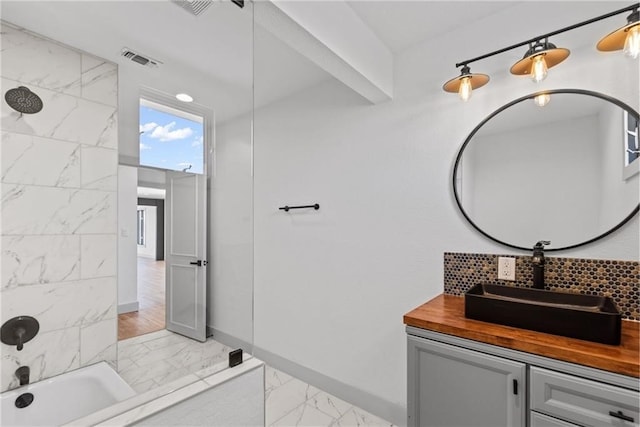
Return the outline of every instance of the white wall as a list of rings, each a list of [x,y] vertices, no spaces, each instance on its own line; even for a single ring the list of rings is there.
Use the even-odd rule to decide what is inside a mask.
[[[441,90],[442,83],[453,74],[453,66],[476,33],[487,31],[479,21],[462,30],[416,46],[396,57],[394,100],[373,107],[335,81],[323,84],[255,112],[255,178],[254,182],[255,248],[255,346],[375,396],[389,404],[367,409],[395,422],[403,422],[406,399],[406,345],[402,315],[443,291],[443,251],[514,253],[477,234],[457,210],[451,190],[451,175],[456,153],[470,131],[491,112],[514,99],[540,89],[581,88],[602,92],[621,99],[638,109],[638,64],[617,54],[599,54],[591,47],[572,50],[571,58],[551,71],[542,86],[508,75],[506,70],[493,74],[490,85],[476,91],[468,104]],[[634,260],[638,259],[638,218],[600,242],[553,255]],[[316,203],[322,205],[320,211],[293,211],[287,214],[276,209],[284,203]]]
[[[137,180],[136,186],[144,186],[154,188],[162,189],[166,189],[166,175],[165,171],[156,169],[152,169],[143,167],[138,167]]]
[[[116,222],[118,145],[117,140],[117,65],[2,23],[2,91],[24,85],[42,98],[43,108],[39,113],[21,115],[2,101],[2,239],[1,324],[16,316],[34,316],[40,323],[39,333],[18,352],[14,346],[1,345],[2,364],[1,391],[18,386],[14,371],[22,365],[31,367],[31,381],[36,381],[103,360],[115,365],[117,333],[117,263]]]
[[[602,188],[601,164],[602,152],[602,140],[598,134],[598,120],[596,115],[549,123],[534,128],[526,127],[488,135],[480,131],[466,149],[464,156],[466,165],[473,163],[473,170],[465,170],[464,178],[466,194],[474,194],[470,204],[462,197],[462,203],[467,213],[477,226],[498,240],[525,247],[532,247],[539,240],[551,240],[551,247],[567,247],[599,235],[612,228],[602,229],[600,219]],[[521,110],[529,112],[538,107],[529,102],[531,109]],[[632,212],[630,207],[625,214]]]
[[[136,210],[143,210],[145,214],[144,226],[145,230],[145,245],[137,245],[137,255],[142,257],[151,258],[155,260],[156,256],[156,243],[157,235],[156,231],[157,217],[157,208],[154,206],[142,206],[138,205]]]
[[[209,207],[210,211],[209,258],[211,262],[208,269],[208,327],[248,343],[253,342],[253,221],[252,188],[253,184],[252,165],[251,115],[246,115],[216,127],[215,146],[210,163],[211,174]]]
[[[137,287],[137,255],[136,251],[137,243],[136,235],[137,231],[136,217],[138,170],[134,167],[119,165],[118,170],[118,284],[118,309],[119,313],[129,312],[138,310]]]

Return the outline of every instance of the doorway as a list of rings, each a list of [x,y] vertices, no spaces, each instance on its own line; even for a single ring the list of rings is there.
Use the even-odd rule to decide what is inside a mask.
[[[138,289],[139,307],[138,311],[120,314],[118,321],[118,341],[161,330],[165,328],[165,269],[164,260],[158,261],[143,257],[138,257],[137,268],[138,266]]]
[[[122,256],[130,268],[123,272],[119,286],[124,298],[118,324],[118,339],[122,340],[165,329],[202,341],[206,338],[206,223],[206,149],[208,142],[210,112],[195,108],[179,106],[162,94],[144,90],[140,99],[139,134],[140,139],[137,172],[137,209],[134,211],[136,200],[130,196],[124,203],[128,206],[118,214],[135,220],[135,239],[130,239]],[[121,234],[127,239],[127,230],[121,230]]]
[[[165,329],[166,304],[165,289],[165,266],[164,253],[165,243],[164,204],[165,190],[152,188],[138,187],[138,192],[136,219],[136,236],[137,250],[136,254],[138,311],[120,314],[118,321],[118,339],[122,340]]]

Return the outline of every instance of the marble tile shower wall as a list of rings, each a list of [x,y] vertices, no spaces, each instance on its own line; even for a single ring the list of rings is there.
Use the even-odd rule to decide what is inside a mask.
[[[117,335],[116,235],[117,231],[117,65],[62,45],[15,27],[1,21],[2,50],[1,79],[2,92],[24,85],[43,99],[44,108],[39,113],[20,115],[1,100],[1,276],[1,322],[19,315],[32,315],[41,323],[38,335],[19,352],[12,346],[1,344],[1,391],[18,386],[13,372],[21,365],[31,367],[31,382],[103,360],[115,364]]]
[[[591,295],[604,295],[612,298],[622,314],[623,319],[640,321],[640,262],[633,261],[568,258],[556,257],[551,253],[546,255],[545,270],[545,282],[547,289]],[[531,256],[500,255],[467,253],[444,253],[444,294],[462,295],[476,283],[495,283],[511,286],[531,287],[533,282],[533,272]],[[516,278],[514,282],[497,279],[497,265],[499,256],[508,256],[516,258]]]

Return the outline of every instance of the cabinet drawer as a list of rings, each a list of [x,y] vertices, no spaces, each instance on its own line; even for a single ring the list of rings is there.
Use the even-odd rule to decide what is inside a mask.
[[[530,397],[530,409],[584,426],[606,426],[627,427],[640,426],[639,420],[640,414],[640,394],[637,392],[585,379],[540,368],[532,367],[530,371],[531,390]]]
[[[577,424],[570,423],[539,413],[531,411],[530,420],[530,427],[577,427]]]

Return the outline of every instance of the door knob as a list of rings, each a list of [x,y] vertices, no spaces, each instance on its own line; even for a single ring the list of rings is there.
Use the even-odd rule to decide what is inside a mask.
[[[205,266],[207,265],[207,261],[205,260],[198,260],[194,262],[190,262],[190,265]]]

